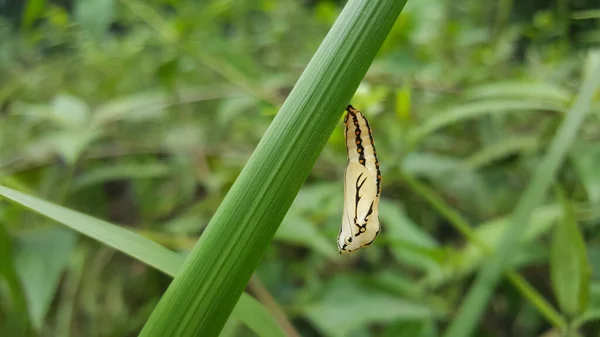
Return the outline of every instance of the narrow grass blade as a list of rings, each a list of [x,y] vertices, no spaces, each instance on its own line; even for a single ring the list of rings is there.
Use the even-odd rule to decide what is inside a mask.
[[[590,52],[588,59],[590,68],[584,70],[584,79],[580,93],[572,108],[568,111],[562,124],[551,142],[548,152],[536,170],[524,193],[521,197],[513,214],[509,225],[505,230],[499,242],[497,251],[490,258],[486,265],[482,268],[459,310],[457,315],[445,333],[444,337],[466,337],[471,335],[486,307],[490,297],[507,263],[517,250],[518,242],[528,223],[533,209],[541,203],[559,167],[563,161],[570,146],[576,137],[577,133],[587,114],[591,100],[600,82],[600,52]]]
[[[6,198],[24,206],[40,214],[56,221],[80,233],[114,248],[171,276],[175,276],[185,258],[181,255],[169,250],[153,241],[137,234],[127,229],[48,202],[0,185],[0,194]],[[261,336],[267,336],[280,337],[285,335],[267,310],[249,295],[243,294],[236,306],[233,315]]]
[[[216,336],[220,331],[291,204],[348,103],[402,9],[405,1],[373,0],[350,0],[300,78],[240,175],[222,203],[180,271],[160,301],[140,335],[144,337],[174,335],[183,337],[192,336]]]

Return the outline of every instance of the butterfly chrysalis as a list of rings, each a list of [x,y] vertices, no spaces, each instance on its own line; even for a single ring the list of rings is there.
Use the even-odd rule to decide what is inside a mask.
[[[380,195],[381,175],[371,130],[368,121],[361,112],[349,105],[346,109],[347,113],[344,120],[346,145],[348,158],[348,165],[345,172],[344,202],[342,222],[338,240],[338,246],[340,254],[348,254],[372,243],[380,232],[380,225],[378,217],[378,210]]]

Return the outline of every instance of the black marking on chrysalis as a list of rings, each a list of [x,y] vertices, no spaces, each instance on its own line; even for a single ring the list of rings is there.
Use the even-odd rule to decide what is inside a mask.
[[[367,119],[365,118],[364,118],[368,129],[368,133],[371,144],[373,150],[375,161],[377,172],[377,194],[379,197],[381,188],[380,189],[381,179],[381,174],[375,146],[374,141],[372,135],[372,130]]]
[[[355,138],[356,152],[358,153],[359,159],[359,163],[364,166],[366,166],[366,161],[364,155],[364,148],[362,144],[362,132],[359,126],[358,117],[355,113],[352,113],[353,123],[355,126]]]

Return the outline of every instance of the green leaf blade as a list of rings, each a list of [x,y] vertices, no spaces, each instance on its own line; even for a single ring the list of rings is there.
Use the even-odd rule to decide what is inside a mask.
[[[175,276],[185,258],[180,254],[175,253],[151,240],[127,229],[48,202],[0,185],[0,195],[64,225],[89,237],[99,241],[139,260],[144,263],[157,269],[171,276]],[[247,294],[242,294],[232,314],[259,335],[264,336],[282,337],[284,334],[279,326],[266,309]]]
[[[300,78],[252,156],[219,208],[179,273],[161,300],[142,331],[140,336],[217,336],[291,204],[339,119],[341,113],[355,91],[404,5],[404,1],[389,1],[385,0],[359,1],[349,2]]]

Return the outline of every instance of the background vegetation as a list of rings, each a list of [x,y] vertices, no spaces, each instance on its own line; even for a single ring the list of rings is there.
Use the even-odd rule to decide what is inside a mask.
[[[439,336],[452,323],[478,269],[486,264],[520,199],[565,115],[580,93],[583,80],[589,76],[587,50],[600,42],[600,3],[592,1],[409,1],[351,103],[370,117],[383,173],[381,216],[384,231],[373,246],[349,257],[337,255],[335,241],[341,216],[343,172],[346,162],[341,123],[333,134],[246,289],[268,310],[289,336]],[[177,252],[189,251],[223,199],[284,100],[342,8],[343,1],[171,1],[31,0],[3,2],[0,24],[0,184],[127,228]],[[175,269],[149,267],[109,247],[100,234],[88,234],[103,244],[70,230],[15,203],[0,198],[0,335],[79,336],[136,336],[169,283]],[[586,119],[542,206],[535,208],[521,241],[522,245],[489,302],[475,336],[559,336],[559,330],[590,337],[600,333],[600,211],[600,96],[597,89]],[[253,336],[247,313],[236,313],[221,336]],[[29,206],[44,214],[40,205]]]

